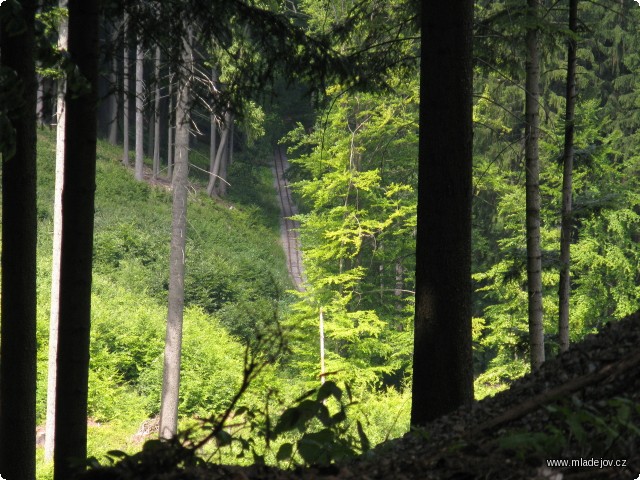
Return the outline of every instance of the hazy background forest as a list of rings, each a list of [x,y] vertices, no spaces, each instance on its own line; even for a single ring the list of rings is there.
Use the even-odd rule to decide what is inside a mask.
[[[420,41],[413,1],[391,0],[368,2],[262,1],[258,6],[280,16],[307,35],[328,41],[332,52],[365,52],[374,43],[368,72],[372,79],[326,74],[324,91],[305,78],[288,79],[284,66],[269,70],[268,46],[256,47],[255,23],[221,33],[209,42],[189,29],[191,94],[184,189],[189,201],[186,228],[183,331],[178,408],[181,430],[197,426],[199,419],[223,415],[241,387],[248,356],[260,362],[261,370],[235,405],[228,432],[235,440],[218,433],[215,461],[246,464],[261,461],[282,466],[345,458],[410,430],[416,255]],[[533,18],[524,0],[476,1],[474,9],[472,310],[473,366],[475,399],[494,394],[531,369],[529,294],[527,284],[525,158],[526,36],[533,28],[539,34],[539,135],[541,276],[545,357],[553,358],[561,349],[558,331],[563,175],[565,161],[568,43],[576,42],[576,77],[574,157],[570,227],[569,341],[573,342],[640,308],[640,137],[640,40],[637,33],[640,9],[633,1],[579,2],[576,25],[569,27],[569,2],[541,1]],[[165,50],[160,30],[145,10],[125,1],[125,8],[108,8],[101,18],[97,164],[90,345],[88,454],[101,458],[110,450],[137,452],[145,439],[157,437],[163,376],[172,225],[172,175],[177,171],[182,75],[179,53]],[[42,434],[46,422],[56,170],[56,99],[67,63],[45,57],[38,67],[37,262],[37,423]],[[280,236],[280,213],[272,169],[276,149],[286,150],[290,165],[287,175],[297,207],[305,280],[303,291],[296,290],[288,273]],[[268,437],[282,412],[326,379],[332,421],[324,422],[316,411],[295,427]],[[38,10],[39,36],[54,47],[67,16],[65,2],[44,2]],[[38,479],[53,478],[52,466],[38,447]],[[265,67],[272,79],[250,97],[255,78],[267,73],[247,65]],[[320,319],[322,315],[324,366],[320,361]],[[384,65],[385,78],[375,78],[376,61]],[[0,8],[5,19],[12,0]],[[230,23],[246,17],[229,15]],[[0,137],[7,142],[5,123]]]

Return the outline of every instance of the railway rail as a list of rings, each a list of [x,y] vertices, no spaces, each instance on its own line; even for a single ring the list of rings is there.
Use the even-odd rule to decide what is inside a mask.
[[[286,178],[285,173],[288,167],[288,162],[282,148],[278,146],[274,153],[274,164],[273,169],[275,180],[275,186],[277,191],[281,213],[281,236],[283,247],[286,256],[288,271],[297,291],[304,291],[304,287],[305,279],[303,269],[299,234],[298,230],[300,225],[299,222],[292,220],[292,216],[298,213],[297,208],[294,204],[288,182]]]

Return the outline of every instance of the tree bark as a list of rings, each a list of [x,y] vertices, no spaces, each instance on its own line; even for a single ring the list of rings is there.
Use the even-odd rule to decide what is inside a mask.
[[[68,480],[85,468],[76,460],[85,460],[87,450],[87,407],[93,242],[97,123],[96,119],[98,71],[98,0],[69,0],[68,15],[68,41],[69,55],[91,88],[78,92],[67,91],[66,102],[64,189],[62,197],[63,216],[60,291],[59,332],[56,392],[56,438],[54,454],[54,480]]]
[[[527,55],[525,68],[526,72],[525,131],[526,205],[527,284],[528,292],[528,315],[530,342],[530,359],[532,370],[538,369],[545,360],[542,293],[542,270],[540,236],[540,218],[539,161],[538,147],[539,133],[539,88],[540,70],[538,28],[535,24],[538,19],[539,0],[528,0],[530,22],[533,26],[528,28],[526,37]]]
[[[234,143],[235,125],[233,121],[230,126],[230,131],[229,148],[227,166],[229,166],[233,164],[234,156],[233,157],[234,149]],[[226,180],[226,176],[225,174],[225,178]],[[232,119],[233,120],[233,116]]]
[[[37,90],[37,94],[36,113],[37,123],[38,127],[42,128],[45,124],[44,117],[44,87],[45,81],[44,77],[38,76],[37,85],[38,85]]]
[[[154,107],[154,135],[153,158],[153,178],[156,179],[160,170],[160,101],[161,97],[160,80],[160,65],[161,55],[160,48],[156,46],[155,55],[155,70],[154,68],[155,80]]]
[[[54,197],[54,217],[52,263],[49,337],[47,400],[44,455],[45,461],[53,460],[55,440],[55,412],[58,335],[59,311],[60,275],[61,247],[62,243],[62,198],[64,175],[65,134],[65,104],[66,82],[65,78],[58,78],[57,104],[56,159]],[[67,19],[63,17],[58,28],[58,49],[68,51],[68,28]],[[66,9],[68,5],[68,0],[59,0],[59,7]]]
[[[118,65],[117,56],[113,55],[111,62],[111,69],[109,73],[109,115],[108,140],[110,144],[115,145],[117,144],[118,123],[118,108],[117,83],[117,77]],[[111,39],[112,43],[117,43],[118,29],[114,28],[112,32]]]
[[[207,188],[207,192],[211,195],[213,191],[215,181],[215,177],[211,174],[214,170],[217,151],[217,118],[213,110],[210,115],[210,131],[209,168],[210,175]],[[215,91],[217,87],[217,83],[218,79],[216,71],[214,67],[211,74],[212,88],[215,96]]]
[[[123,148],[123,163],[126,167],[130,167],[129,152],[129,128],[130,104],[129,93],[130,81],[129,74],[130,68],[129,47],[127,35],[128,31],[128,16],[125,12],[123,23],[123,41],[124,45],[123,60]]]
[[[167,175],[169,180],[171,180],[173,175],[173,126],[172,121],[174,113],[173,96],[173,78],[171,74],[169,74],[168,97],[169,105],[168,103],[168,108],[167,149]]]
[[[469,0],[445,3],[430,0],[422,2],[421,81],[417,238],[416,259],[416,298],[411,425],[421,426],[461,406],[473,402],[472,347],[471,338],[471,224],[472,168],[472,34],[473,2]]]
[[[210,119],[210,134],[209,163],[209,171],[210,173],[214,170],[215,161],[217,150],[217,122],[215,114],[211,112]],[[210,175],[208,184],[207,189],[213,188],[211,183],[214,181],[214,177]]]
[[[175,161],[172,183],[173,195],[172,218],[172,229],[169,282],[167,327],[165,343],[164,364],[159,433],[161,438],[172,438],[177,432],[182,336],[183,311],[184,307],[184,284],[186,237],[186,226],[188,191],[187,193],[189,135],[190,69],[192,58],[190,46],[186,41],[183,46],[181,71],[179,76],[176,109]]]
[[[227,183],[228,171],[228,167],[232,161],[233,139],[233,134],[234,130],[233,123],[233,115],[228,115],[229,125],[227,126],[228,132],[228,139],[226,143],[224,154],[220,164],[217,195],[224,198],[227,194],[228,181]]]
[[[572,218],[572,178],[574,155],[574,143],[576,92],[577,41],[570,37],[568,43],[568,65],[567,72],[566,95],[565,132],[564,144],[561,228],[560,255],[559,313],[559,321],[558,328],[560,353],[569,349],[569,303],[571,290],[570,281],[570,253]],[[574,35],[577,30],[577,20],[578,0],[569,0],[569,28]]]
[[[210,171],[210,178],[207,190],[209,196],[215,196],[219,194],[219,192],[216,186],[219,180],[220,166],[224,156],[229,136],[229,123],[232,122],[230,113],[226,112],[225,117],[224,126],[222,132],[219,145],[218,145],[215,158],[213,162],[213,165]]]
[[[7,14],[0,26],[0,65],[15,71],[22,90],[22,97],[18,108],[8,113],[15,131],[15,151],[12,155],[9,150],[2,151],[2,199],[1,306],[2,316],[0,338],[1,359],[0,370],[0,473],[10,479],[34,480],[35,476],[35,450],[36,340],[36,126],[37,84],[35,69],[34,29],[36,6],[35,0],[21,1],[15,16]],[[21,26],[18,33],[9,33],[8,22]]]
[[[135,180],[143,181],[144,175],[143,171],[144,165],[144,149],[143,145],[144,137],[144,101],[143,97],[144,93],[143,71],[144,55],[140,38],[138,37],[136,51],[136,78],[135,82],[136,88],[135,90],[136,94],[135,105],[136,103],[135,134],[136,138],[135,143]]]

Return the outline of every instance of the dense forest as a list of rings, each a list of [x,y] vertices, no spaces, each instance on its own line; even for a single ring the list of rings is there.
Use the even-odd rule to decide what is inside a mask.
[[[159,470],[204,463],[277,466],[283,469],[349,460],[413,429],[426,436],[432,421],[503,390],[595,331],[640,310],[640,107],[640,7],[633,1],[461,0],[450,5],[432,1],[214,0],[5,0],[0,7],[0,144],[2,159],[2,255],[0,357],[0,474],[10,479],[72,479],[115,463],[134,465],[151,452]]]

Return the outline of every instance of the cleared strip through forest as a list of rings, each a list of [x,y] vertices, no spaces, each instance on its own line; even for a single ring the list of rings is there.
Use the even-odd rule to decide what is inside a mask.
[[[288,182],[285,176],[285,173],[288,167],[288,161],[281,147],[277,147],[274,153],[274,165],[273,170],[276,190],[278,195],[281,212],[280,231],[281,229],[281,239],[287,262],[287,267],[295,287],[299,291],[304,291],[304,277],[298,228],[300,223],[291,219],[291,217],[299,212],[293,202]]]

